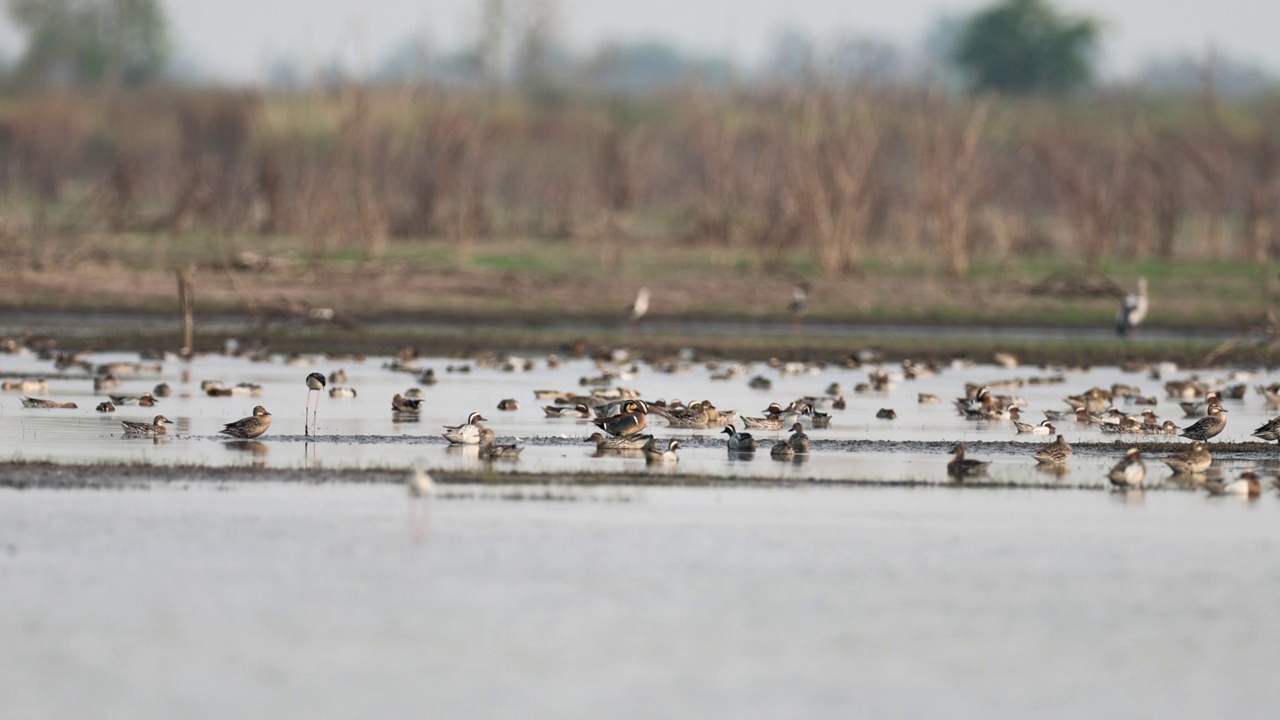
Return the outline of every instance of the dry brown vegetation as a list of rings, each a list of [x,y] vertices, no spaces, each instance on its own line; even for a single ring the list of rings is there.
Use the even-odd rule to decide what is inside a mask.
[[[593,270],[615,268],[639,248],[715,254],[729,267],[790,278],[798,273],[836,278],[864,271],[870,258],[915,258],[926,273],[965,279],[975,259],[1060,258],[1063,266],[1096,271],[1109,259],[1230,260],[1269,263],[1276,246],[1280,105],[1226,105],[1195,98],[1157,104],[1122,97],[1048,101],[953,96],[929,89],[820,85],[711,94],[693,87],[634,99],[581,97],[548,104],[511,94],[416,86],[378,89],[353,86],[296,95],[267,96],[245,91],[152,89],[124,95],[27,97],[0,108],[0,248],[10,267],[70,273],[89,260],[158,271],[186,263],[224,260],[245,249],[291,248],[301,261],[400,259],[418,249],[444,248],[464,269],[477,251],[530,239],[597,259]],[[117,252],[142,240],[145,253]]]

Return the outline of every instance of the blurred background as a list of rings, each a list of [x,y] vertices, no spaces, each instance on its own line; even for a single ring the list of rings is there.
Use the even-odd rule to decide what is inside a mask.
[[[495,278],[521,277],[550,294],[540,312],[615,315],[640,285],[655,286],[654,314],[784,317],[794,283],[808,283],[810,317],[1096,324],[1141,274],[1152,279],[1152,324],[1243,322],[1267,309],[1273,291],[1280,136],[1280,46],[1268,36],[1280,9],[1249,2],[837,1],[366,0],[362,2],[143,0],[7,0],[0,29],[0,252],[16,282],[0,301],[11,308],[150,307],[171,302],[171,268],[213,269],[207,304],[252,310],[270,302],[341,305],[344,312],[412,310],[440,294],[412,284],[433,273],[467,271],[479,300],[443,308],[513,314],[538,312],[529,284],[495,288]],[[356,266],[373,283],[403,282],[405,290],[356,308],[315,270]],[[134,273],[128,285],[96,279],[102,269]],[[413,270],[413,278],[387,279],[392,267]]]

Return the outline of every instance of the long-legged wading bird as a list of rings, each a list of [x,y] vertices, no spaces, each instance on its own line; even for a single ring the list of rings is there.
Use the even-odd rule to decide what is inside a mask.
[[[1138,281],[1138,289],[1137,293],[1127,295],[1123,298],[1116,317],[1116,329],[1118,334],[1127,337],[1144,319],[1148,311],[1147,279],[1141,276]]]
[[[326,384],[326,379],[324,375],[318,372],[312,372],[307,376],[305,381],[308,388],[307,401],[304,411],[304,435],[309,435],[314,433],[319,401]],[[311,405],[311,400],[312,392],[316,394],[315,408],[313,409]],[[309,415],[311,419],[311,424],[306,423]]]
[[[804,317],[807,311],[808,299],[808,284],[805,282],[798,282],[793,287],[792,299],[789,305],[789,309],[792,317],[791,328],[793,334],[801,334],[803,331],[803,325]]]

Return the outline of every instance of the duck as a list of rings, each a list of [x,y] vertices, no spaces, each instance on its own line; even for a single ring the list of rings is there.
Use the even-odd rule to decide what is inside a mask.
[[[591,422],[599,427],[608,434],[616,436],[629,436],[638,434],[646,428],[648,408],[642,400],[626,400],[621,407],[621,413],[602,418],[594,418]]]
[[[393,413],[410,414],[418,414],[421,410],[422,400],[409,398],[398,393],[393,396],[391,403],[391,409]]]
[[[330,373],[327,379],[328,383],[336,385],[342,385],[348,383],[348,376],[345,369],[340,368]]]
[[[751,434],[743,432],[738,432],[733,425],[726,425],[721,433],[728,435],[727,444],[728,450],[732,452],[754,452],[756,449],[756,443],[754,438]]]
[[[652,440],[654,436],[647,434],[613,437],[600,432],[595,432],[584,441],[595,443],[597,451],[615,451],[642,450]]]
[[[578,403],[572,406],[562,405],[558,405],[545,406],[542,408],[547,418],[587,418],[591,416],[591,409],[584,403]]]
[[[492,429],[485,427],[481,427],[478,440],[479,448],[479,457],[483,459],[516,459],[524,448],[518,444],[500,444],[496,442],[496,435]]]
[[[226,424],[220,433],[233,437],[248,439],[259,437],[267,431],[271,424],[271,414],[262,406],[255,406],[251,416]]]
[[[1224,416],[1227,411],[1219,404],[1215,402],[1208,406],[1208,415],[1182,431],[1180,436],[1202,441],[1206,441],[1222,432],[1226,426],[1226,420]]]
[[[1123,337],[1128,337],[1130,333],[1140,325],[1147,315],[1148,309],[1147,281],[1146,277],[1139,277],[1138,282],[1138,289],[1136,293],[1126,295],[1122,299],[1116,315],[1116,333]]]
[[[498,404],[496,408],[500,411],[515,411],[519,409],[519,405],[518,401],[512,398],[502,399]]]
[[[955,443],[952,448],[954,455],[953,459],[947,463],[947,474],[958,478],[975,475],[985,474],[990,465],[990,461],[981,461],[965,457],[965,446],[961,443]]]
[[[1112,484],[1119,487],[1140,487],[1145,478],[1146,466],[1137,447],[1130,447],[1123,458],[1109,471],[1109,478]]]
[[[1280,417],[1276,417],[1256,429],[1251,435],[1267,441],[1276,441],[1280,442]]]
[[[891,408],[882,408],[877,411],[875,418],[879,419],[888,420],[893,420],[897,419],[897,414],[895,410]]]
[[[1218,496],[1227,495],[1244,496],[1252,498],[1257,497],[1261,494],[1262,487],[1256,472],[1250,469],[1242,472],[1239,478],[1228,483],[1215,480],[1205,482],[1205,488],[1210,495]]]
[[[795,425],[804,422],[812,422],[814,411],[813,406],[806,402],[794,403],[785,410],[780,413],[779,419],[783,426]]]
[[[110,412],[116,412],[116,407],[110,400],[101,402],[96,408],[96,411],[105,413]]]
[[[799,422],[794,422],[791,427],[792,434],[786,441],[794,450],[797,455],[808,454],[811,447],[811,442],[804,430],[803,425]]]
[[[51,409],[76,409],[78,406],[73,402],[62,402],[39,398],[25,397],[20,400],[24,408]]]
[[[1202,473],[1209,468],[1212,462],[1212,457],[1202,441],[1194,441],[1190,448],[1163,458],[1163,462],[1173,470],[1175,474],[1195,474]]]
[[[770,452],[771,458],[782,460],[792,459],[796,457],[796,452],[794,447],[786,440],[782,440],[775,443],[772,447]]]
[[[1022,434],[1027,434],[1048,435],[1055,434],[1056,430],[1051,421],[1047,419],[1038,424],[1031,424],[1018,421],[1014,421],[1017,433]]]
[[[676,451],[680,446],[679,440],[674,439],[664,441],[652,440],[645,445],[644,451],[646,463],[661,463],[678,462],[679,459]]]
[[[151,407],[158,404],[151,392],[146,392],[138,396],[128,396],[110,395],[108,396],[115,405],[119,406],[124,405],[135,404],[145,407]]]
[[[151,423],[136,422],[130,421],[120,421],[125,435],[132,436],[160,436],[169,434],[166,425],[172,424],[168,418],[162,415],[156,415]]]
[[[346,387],[333,387],[328,390],[328,393],[331,398],[357,398],[357,392],[354,388]]]
[[[1040,465],[1056,465],[1065,463],[1073,455],[1073,450],[1069,443],[1065,440],[1063,435],[1059,434],[1054,442],[1046,444],[1037,450],[1033,456]]]
[[[465,423],[457,426],[444,426],[445,431],[442,435],[452,444],[458,444],[475,445],[480,444],[483,427],[480,423],[487,420],[478,412],[471,412]]]
[[[764,410],[765,414],[763,417],[750,417],[744,416],[741,418],[746,429],[761,430],[781,430],[784,426],[780,416],[784,409],[776,402],[771,404]]]
[[[113,375],[108,374],[94,377],[93,382],[93,386],[95,393],[115,389],[124,383]]]

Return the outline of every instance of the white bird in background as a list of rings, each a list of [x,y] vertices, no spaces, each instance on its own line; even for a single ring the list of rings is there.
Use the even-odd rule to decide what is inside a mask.
[[[793,290],[793,297],[789,307],[792,317],[792,330],[793,334],[800,334],[803,330],[803,319],[807,309],[807,296],[808,288],[806,282],[801,282],[794,285]]]
[[[647,313],[649,307],[650,295],[650,290],[646,287],[641,287],[638,291],[635,299],[628,309],[628,315],[629,327],[633,332],[637,329],[639,320]]]
[[[1116,329],[1118,334],[1125,337],[1142,322],[1148,311],[1147,279],[1141,276],[1138,281],[1138,292],[1124,297],[1116,316]]]

